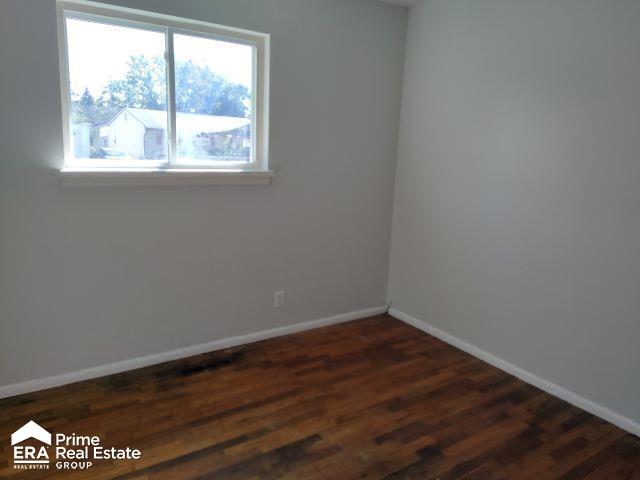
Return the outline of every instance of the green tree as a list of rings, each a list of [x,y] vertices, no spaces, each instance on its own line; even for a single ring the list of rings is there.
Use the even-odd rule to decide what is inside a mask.
[[[160,57],[149,58],[143,55],[129,57],[128,68],[123,79],[109,81],[100,101],[109,109],[118,109],[126,107],[143,108],[158,110],[165,108],[166,100],[165,61]]]
[[[83,93],[76,101],[72,101],[72,115],[74,123],[90,123],[93,121],[95,114],[95,100],[87,88],[86,87]],[[78,94],[72,94],[72,98],[78,98]]]
[[[175,72],[176,90],[176,107],[178,112],[207,114],[212,115],[221,115],[235,117],[246,117],[248,113],[249,92],[246,86],[231,83],[211,70],[208,66],[203,66],[190,61],[177,63]]]
[[[95,101],[93,97],[89,91],[86,87],[79,101],[80,105],[84,108],[89,109],[93,107],[95,103]]]
[[[178,112],[244,117],[248,116],[249,92],[246,86],[232,83],[214,72],[207,66],[189,62],[176,62],[175,74],[176,88],[176,106]],[[109,81],[98,103],[104,108],[110,111],[116,111],[125,107],[143,108],[155,110],[164,109],[166,104],[166,83],[165,62],[162,57],[148,57],[140,55],[130,57],[127,71],[123,79]]]

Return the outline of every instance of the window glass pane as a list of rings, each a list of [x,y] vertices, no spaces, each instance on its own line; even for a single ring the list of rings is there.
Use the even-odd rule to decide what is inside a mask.
[[[91,159],[90,163],[108,166],[125,166],[163,163],[167,161],[168,142],[167,129],[167,92],[164,33],[69,18],[66,20],[71,101],[70,110],[71,115],[72,153],[76,159]]]
[[[178,163],[197,165],[247,163],[251,161],[252,139],[252,111],[253,47],[207,38],[174,34],[175,84]]]

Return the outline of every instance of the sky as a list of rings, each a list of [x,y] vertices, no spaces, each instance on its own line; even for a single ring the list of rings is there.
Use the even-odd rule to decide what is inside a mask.
[[[111,25],[69,18],[67,22],[67,31],[69,58],[69,70],[72,92],[80,94],[87,88],[95,98],[101,94],[110,79],[116,80],[123,77],[127,69],[127,61],[131,55],[163,56],[165,48],[164,33]],[[232,82],[241,84],[251,88],[252,74],[252,47],[200,37],[174,34],[174,48],[176,61],[191,59],[196,63],[209,66],[213,71]]]

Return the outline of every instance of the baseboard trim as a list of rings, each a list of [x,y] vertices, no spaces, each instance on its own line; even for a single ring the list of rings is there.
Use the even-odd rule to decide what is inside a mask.
[[[404,322],[494,366],[540,389],[615,425],[622,429],[640,437],[640,423],[613,411],[560,386],[512,364],[480,348],[423,321],[402,312],[395,308],[390,308],[388,313],[395,318]]]
[[[118,362],[73,372],[17,383],[0,387],[0,399],[60,386],[91,379],[132,370],[200,354],[300,332],[351,321],[385,313],[387,310],[387,306],[380,306],[336,315],[302,323],[284,326],[243,335],[225,338],[202,344]]]

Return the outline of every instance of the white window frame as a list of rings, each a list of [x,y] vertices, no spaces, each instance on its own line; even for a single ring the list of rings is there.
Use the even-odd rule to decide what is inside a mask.
[[[269,71],[270,36],[266,34],[195,20],[82,0],[57,0],[57,11],[64,154],[63,182],[71,186],[119,184],[121,178],[123,185],[144,184],[171,185],[171,178],[175,178],[177,184],[191,183],[204,184],[225,183],[225,177],[238,184],[268,183],[273,172],[269,171],[268,154]],[[167,160],[133,160],[121,165],[104,165],[92,159],[75,159],[73,152],[70,104],[71,100],[66,23],[67,17],[165,33],[166,44],[168,136],[169,140]],[[221,162],[202,160],[186,164],[178,161],[177,146],[173,34],[182,34],[248,45],[253,48],[253,74],[251,118],[252,144],[250,162]],[[195,183],[189,180],[198,179]]]

